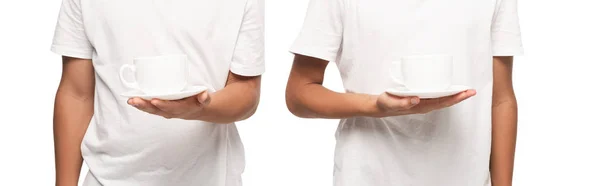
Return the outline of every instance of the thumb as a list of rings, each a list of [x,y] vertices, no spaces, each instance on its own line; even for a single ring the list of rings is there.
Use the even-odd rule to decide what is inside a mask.
[[[211,100],[210,96],[207,91],[203,91],[205,92],[200,93],[197,97],[199,103],[203,105],[207,105],[209,104]]]

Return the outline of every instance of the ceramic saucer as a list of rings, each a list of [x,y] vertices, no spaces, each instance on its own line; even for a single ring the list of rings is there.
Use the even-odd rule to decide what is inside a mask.
[[[190,86],[179,92],[167,94],[144,94],[142,91],[138,90],[134,90],[126,92],[120,95],[129,98],[138,97],[147,100],[155,99],[168,100],[176,100],[181,99],[195,95],[207,90],[207,87],[203,86]]]
[[[418,97],[422,99],[428,99],[437,98],[454,95],[463,91],[470,89],[470,87],[461,85],[454,85],[445,90],[435,91],[418,91],[410,90],[405,87],[391,88],[385,91],[388,93],[397,96],[407,97],[408,96],[414,96]]]

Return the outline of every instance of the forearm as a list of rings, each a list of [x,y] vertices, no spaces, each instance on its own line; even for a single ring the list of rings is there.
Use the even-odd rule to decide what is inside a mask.
[[[516,142],[517,128],[517,102],[513,95],[503,100],[493,101],[495,102],[492,109],[492,147],[490,169],[492,181],[492,185],[497,186],[507,186],[512,185],[512,180],[514,160]]]
[[[64,91],[59,88],[59,90],[56,95],[54,114],[54,133],[55,153],[56,175],[56,185],[65,186],[76,186],[79,178],[83,160],[80,148],[83,137],[86,131],[93,113],[93,97],[80,97]]]
[[[296,116],[306,118],[320,118],[337,119],[361,116],[367,116],[375,110],[377,97],[372,95],[352,93],[340,93],[332,91],[319,84],[312,83],[296,88],[288,87],[286,94],[287,105],[289,110]]]
[[[253,82],[249,83],[242,82],[230,83],[224,88],[210,95],[211,99],[210,103],[204,107],[200,115],[198,116],[198,120],[215,123],[223,124],[227,124],[246,119],[253,115],[257,108],[260,97],[260,93],[259,86],[253,84]]]
[[[451,106],[463,100],[475,95],[475,90],[469,90],[456,95],[443,98],[421,101],[415,97],[398,97],[383,93],[379,95],[372,95],[356,93],[340,93],[332,91],[322,86],[325,72],[328,62],[322,59],[296,54],[286,89],[286,103],[289,111],[298,117],[307,118],[316,118],[339,119],[355,117],[384,117],[404,115],[419,113],[426,113],[435,110]]]
[[[339,119],[360,116],[368,116],[373,115],[379,111],[377,107],[377,96],[354,93],[341,93],[332,91],[322,86],[325,70],[329,62],[316,58],[297,54],[294,59],[286,90],[286,103],[289,111],[298,117],[307,118],[318,118]]]

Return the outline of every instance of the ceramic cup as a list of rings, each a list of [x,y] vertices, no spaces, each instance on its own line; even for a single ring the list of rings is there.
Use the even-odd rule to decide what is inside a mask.
[[[120,69],[120,78],[122,83],[126,86],[130,88],[139,90],[146,94],[166,94],[180,92],[187,86],[187,66],[188,60],[186,55],[161,55],[163,56],[143,57],[134,58],[133,64],[124,64]],[[134,78],[131,82],[124,78],[126,71],[130,71],[134,74]]]
[[[390,75],[394,82],[412,91],[439,91],[448,89],[452,85],[453,67],[453,60],[452,56],[444,55],[423,55],[419,56],[402,56],[399,61],[392,62],[393,67],[390,70]]]

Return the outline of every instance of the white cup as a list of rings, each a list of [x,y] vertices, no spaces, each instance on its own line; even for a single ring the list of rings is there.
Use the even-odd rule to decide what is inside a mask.
[[[390,74],[395,83],[399,84],[412,91],[439,91],[448,89],[452,85],[453,67],[453,60],[452,56],[444,55],[424,55],[420,56],[406,56],[400,57],[400,61],[392,62],[394,68],[390,68]]]
[[[129,64],[124,64],[120,69],[120,78],[122,83],[126,86],[130,88],[139,90],[146,94],[166,94],[180,92],[187,86],[187,79],[188,73],[187,69],[188,61],[186,55],[162,55],[164,56],[143,57],[135,58],[133,61],[133,65]],[[129,71],[133,72],[134,76],[133,81],[127,81],[124,77],[125,71]]]

